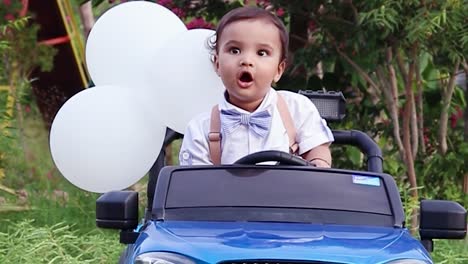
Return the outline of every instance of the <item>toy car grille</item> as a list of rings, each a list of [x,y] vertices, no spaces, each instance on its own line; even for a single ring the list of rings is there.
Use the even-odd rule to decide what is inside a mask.
[[[238,261],[227,261],[217,263],[219,264],[340,264],[338,263],[332,262],[312,261],[288,261],[280,260],[282,261],[268,260],[247,260],[243,261],[242,260]]]

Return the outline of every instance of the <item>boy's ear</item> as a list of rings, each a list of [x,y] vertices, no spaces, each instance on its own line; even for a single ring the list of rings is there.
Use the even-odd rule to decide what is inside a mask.
[[[212,58],[213,58],[213,67],[218,76],[220,76],[219,69],[219,64],[218,55],[216,54],[214,54]]]
[[[278,67],[277,72],[274,78],[274,82],[278,82],[285,70],[286,66],[286,61],[284,60],[280,63],[279,63]]]

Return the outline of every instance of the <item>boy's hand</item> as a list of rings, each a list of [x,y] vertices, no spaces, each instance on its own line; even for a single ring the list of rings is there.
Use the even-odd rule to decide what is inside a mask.
[[[330,164],[323,160],[318,158],[311,160],[310,162],[313,166],[318,167],[325,168],[329,168],[331,167]]]
[[[329,147],[330,143],[325,143],[314,148],[303,154],[302,157],[306,160],[310,162],[313,166],[325,168],[330,168],[331,166],[331,153]]]

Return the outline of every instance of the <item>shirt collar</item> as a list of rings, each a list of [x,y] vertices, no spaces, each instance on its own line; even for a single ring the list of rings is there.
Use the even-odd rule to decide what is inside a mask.
[[[262,102],[258,108],[252,113],[255,113],[267,109],[271,115],[272,113],[272,105],[275,105],[277,100],[277,94],[276,92],[272,87],[265,96]],[[226,90],[223,99],[219,105],[219,109],[221,110],[225,110],[234,109],[240,112],[241,113],[249,113],[249,112],[236,106],[232,104],[227,101],[227,92]]]

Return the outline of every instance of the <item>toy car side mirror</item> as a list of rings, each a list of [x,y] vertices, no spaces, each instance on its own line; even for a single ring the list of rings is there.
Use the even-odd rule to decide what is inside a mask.
[[[138,221],[138,193],[131,191],[111,191],[113,192],[108,192],[99,197],[96,202],[96,222],[97,226],[102,228],[119,229],[127,230],[136,228]]]
[[[467,230],[467,211],[459,203],[451,201],[441,200],[422,200],[420,204],[420,226],[419,231],[422,243],[428,251],[433,251],[433,244],[432,239],[461,239],[465,238]]]
[[[130,191],[111,191],[113,192],[108,192],[99,197],[96,202],[96,223],[98,227],[102,228],[117,229],[121,229],[120,237],[120,241],[125,244],[134,243],[138,233],[132,231],[138,226],[138,192]]]

